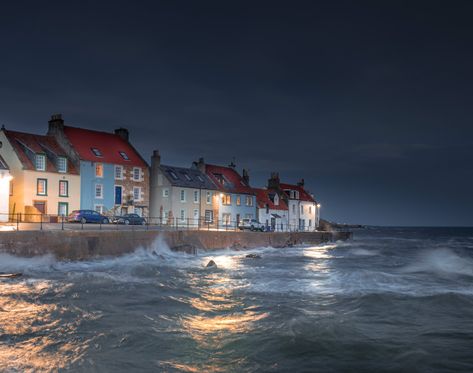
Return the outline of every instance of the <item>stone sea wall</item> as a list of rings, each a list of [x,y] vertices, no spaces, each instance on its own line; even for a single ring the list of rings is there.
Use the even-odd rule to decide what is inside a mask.
[[[309,232],[275,233],[199,231],[60,231],[16,231],[16,232],[0,232],[0,252],[26,257],[51,254],[60,260],[81,260],[109,256],[117,256],[132,252],[139,248],[152,249],[161,244],[165,244],[172,250],[194,253],[198,250],[214,250],[228,248],[244,250],[259,247],[269,247],[282,248],[300,245],[316,244],[338,240],[346,240],[351,238],[351,232]]]

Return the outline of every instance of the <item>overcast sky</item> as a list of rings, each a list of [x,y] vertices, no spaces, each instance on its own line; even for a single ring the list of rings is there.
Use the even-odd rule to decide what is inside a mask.
[[[0,5],[0,123],[11,129],[45,133],[50,114],[61,113],[68,124],[95,129],[112,130],[120,125],[129,128],[133,143],[148,160],[153,149],[160,149],[163,163],[185,167],[202,155],[208,163],[227,164],[235,157],[238,169],[249,168],[252,186],[264,186],[271,171],[278,171],[285,182],[295,182],[303,176],[309,189],[322,204],[322,217],[341,222],[387,225],[473,225],[473,29],[471,1],[220,1],[112,1],[10,2]]]

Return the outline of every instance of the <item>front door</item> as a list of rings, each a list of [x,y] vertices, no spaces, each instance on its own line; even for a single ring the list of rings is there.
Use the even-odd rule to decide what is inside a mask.
[[[240,214],[236,214],[236,222],[237,226],[239,226],[240,220]]]
[[[271,217],[271,228],[274,232],[276,225],[276,219],[273,217]]]
[[[68,214],[68,203],[63,202],[59,202],[58,205],[58,216],[67,216]]]
[[[122,203],[122,186],[115,186],[115,205],[121,205]]]

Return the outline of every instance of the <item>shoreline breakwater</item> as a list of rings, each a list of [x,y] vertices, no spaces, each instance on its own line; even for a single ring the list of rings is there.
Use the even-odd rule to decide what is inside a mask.
[[[52,255],[59,260],[80,260],[123,255],[134,251],[139,248],[152,250],[161,242],[165,243],[171,250],[191,253],[195,253],[199,250],[209,251],[228,248],[238,250],[250,249],[260,247],[286,248],[301,245],[314,245],[337,240],[349,240],[352,236],[352,232],[284,232],[268,233],[246,232],[196,231],[21,231],[0,233],[0,252],[23,257],[29,257],[45,255]]]

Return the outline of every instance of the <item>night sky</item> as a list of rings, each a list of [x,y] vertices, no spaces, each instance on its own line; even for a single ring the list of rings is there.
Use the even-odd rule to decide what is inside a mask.
[[[227,164],[235,157],[238,169],[249,168],[252,186],[264,186],[271,171],[278,171],[285,182],[296,182],[301,176],[322,205],[322,217],[340,222],[389,225],[473,225],[473,39],[473,1],[283,1],[216,1],[90,2],[4,2],[0,9],[0,123],[11,129],[45,133],[50,114],[62,113],[67,124],[108,131],[121,126],[129,128],[133,143],[148,160],[153,149],[160,149],[163,163],[186,166],[202,155],[208,163]]]

